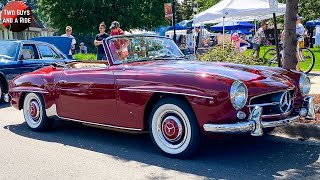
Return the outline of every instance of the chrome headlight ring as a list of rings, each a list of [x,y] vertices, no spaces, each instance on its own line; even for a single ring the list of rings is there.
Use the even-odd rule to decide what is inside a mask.
[[[301,74],[299,81],[299,88],[302,95],[304,96],[308,94],[310,92],[311,84],[309,77],[305,74]]]
[[[239,81],[235,81],[232,85],[230,91],[230,99],[233,106],[236,110],[238,110],[242,109],[245,105],[247,101],[248,97],[248,91],[246,86],[243,82]]]

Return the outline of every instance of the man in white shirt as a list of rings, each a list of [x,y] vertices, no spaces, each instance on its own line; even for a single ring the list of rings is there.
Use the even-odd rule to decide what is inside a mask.
[[[67,37],[72,38],[71,44],[71,48],[69,52],[68,57],[69,59],[73,59],[72,52],[72,50],[76,49],[75,48],[76,42],[75,38],[71,35],[72,33],[72,28],[71,26],[67,26],[66,29],[66,34],[63,34],[62,37]]]
[[[304,41],[305,29],[301,22],[302,17],[300,17],[297,13],[296,18],[296,34],[298,38],[297,41],[298,39],[299,46],[300,48],[304,48]]]

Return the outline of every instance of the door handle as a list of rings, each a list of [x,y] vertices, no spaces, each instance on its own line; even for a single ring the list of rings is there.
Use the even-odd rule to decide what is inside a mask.
[[[57,82],[60,84],[66,84],[68,82],[65,80],[61,80]]]

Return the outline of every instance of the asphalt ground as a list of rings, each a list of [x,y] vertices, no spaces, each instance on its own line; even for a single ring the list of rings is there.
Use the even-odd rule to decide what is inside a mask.
[[[7,104],[1,103],[0,108],[0,179],[100,179],[201,179],[306,179],[320,179],[320,144],[316,142],[302,142],[296,139],[283,138],[269,135],[263,137],[237,136],[217,137],[209,140],[205,140],[198,154],[191,159],[184,160],[172,159],[164,156],[156,150],[148,134],[128,134],[110,131],[82,125],[78,123],[62,121],[56,121],[55,126],[51,131],[39,133],[32,132],[24,122],[22,112],[14,109]]]

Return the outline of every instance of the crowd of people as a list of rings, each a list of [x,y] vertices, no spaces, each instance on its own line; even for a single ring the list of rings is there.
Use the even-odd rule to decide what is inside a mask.
[[[109,36],[106,32],[106,26],[104,22],[101,22],[99,26],[99,32],[95,37],[93,43],[97,48],[97,60],[107,60],[106,52],[105,51],[103,45],[103,40],[109,37]],[[112,42],[112,44],[110,44],[111,51],[114,52],[113,56],[117,56],[118,59],[125,59],[128,54],[128,48],[127,50],[128,43],[126,42],[118,42],[124,40],[119,40],[115,42]],[[76,41],[74,37],[73,35],[72,37],[72,28],[71,26],[67,26],[65,30],[66,33],[61,36],[63,37],[67,37],[72,39],[71,42],[71,48],[68,54],[68,59],[73,59],[73,55],[75,51],[76,47]],[[110,26],[110,36],[124,35],[124,31],[120,28],[120,23],[116,21],[113,21]],[[88,52],[87,47],[83,44],[85,43],[81,42],[79,48],[79,52],[85,54]]]

